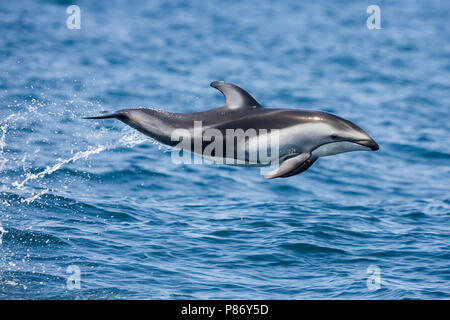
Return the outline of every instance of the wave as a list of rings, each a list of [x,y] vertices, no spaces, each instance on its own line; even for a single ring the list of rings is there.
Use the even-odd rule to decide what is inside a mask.
[[[24,245],[28,247],[41,246],[51,246],[55,245],[60,246],[65,246],[70,245],[60,238],[51,234],[46,233],[42,232],[25,230],[21,230],[14,228],[9,227],[4,231],[3,238],[4,244],[17,244]]]

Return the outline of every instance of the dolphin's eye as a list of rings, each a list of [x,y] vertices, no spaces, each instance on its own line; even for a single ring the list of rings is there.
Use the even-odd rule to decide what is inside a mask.
[[[335,139],[334,140],[338,138],[339,137],[335,134],[332,134],[331,137],[331,139]]]

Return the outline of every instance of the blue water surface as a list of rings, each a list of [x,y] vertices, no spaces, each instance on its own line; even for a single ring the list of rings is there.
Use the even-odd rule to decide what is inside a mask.
[[[210,299],[376,299],[450,299],[450,148],[449,144],[450,86],[450,3],[444,0],[348,1],[185,1],[163,0],[139,1],[0,1],[0,299]],[[223,105],[223,97],[208,84],[215,79],[238,83],[266,107],[326,110],[359,124],[381,145],[378,152],[354,152],[321,159],[306,172],[288,179],[264,180],[258,169],[213,165],[180,165],[172,163],[170,150],[116,120],[91,121],[81,117],[124,108],[152,107],[174,112],[196,112]],[[381,30],[368,30],[366,8],[373,3],[381,6]],[[81,30],[68,30],[66,7],[76,3],[81,9]]]

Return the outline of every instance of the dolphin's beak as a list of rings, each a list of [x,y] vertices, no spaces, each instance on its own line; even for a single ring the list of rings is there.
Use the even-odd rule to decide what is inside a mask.
[[[379,146],[373,139],[370,139],[366,140],[361,140],[354,142],[365,147],[367,147],[374,151],[379,150]]]

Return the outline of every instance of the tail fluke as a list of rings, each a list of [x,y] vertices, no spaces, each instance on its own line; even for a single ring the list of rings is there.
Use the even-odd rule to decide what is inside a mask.
[[[83,119],[105,119],[114,118],[118,118],[122,116],[123,116],[120,112],[108,113],[106,112],[102,115],[90,117],[83,117]]]

